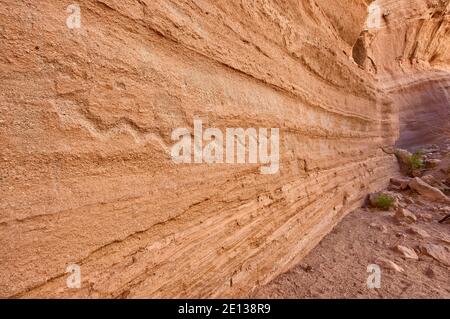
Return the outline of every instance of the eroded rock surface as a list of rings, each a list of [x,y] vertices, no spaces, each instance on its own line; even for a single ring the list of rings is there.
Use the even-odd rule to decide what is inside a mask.
[[[413,214],[421,217],[414,220],[414,224],[409,226],[407,222],[398,222],[398,212],[383,210],[369,206],[358,209],[346,216],[299,264],[273,280],[268,284],[258,288],[251,296],[262,298],[450,298],[449,267],[450,248],[449,225],[438,222],[446,215],[450,205],[436,201],[409,188],[390,191],[400,196],[398,205],[407,209],[409,215]],[[436,152],[435,157],[441,159],[440,167],[426,169],[426,174],[431,174],[438,180],[443,179],[442,168],[450,165],[450,157],[441,149]],[[373,279],[374,269],[379,269],[379,285],[375,287]]]
[[[445,142],[450,136],[450,17],[450,1],[446,0],[376,0],[370,5],[374,13],[380,12],[382,17],[371,22],[371,28],[362,34],[361,40],[365,55],[361,63],[366,69],[376,75],[382,88],[389,93],[399,110],[400,128],[400,138],[397,143],[400,147],[411,148],[434,142],[439,143]]]
[[[56,296],[61,297],[240,297],[291,267],[310,251],[348,212],[361,205],[366,194],[383,188],[398,169],[394,156],[385,150],[393,145],[398,135],[397,107],[381,91],[373,75],[356,64],[351,55],[367,16],[368,1],[307,0],[271,1],[244,1],[80,0],[82,29],[67,29],[66,1],[0,1],[1,120],[0,201],[0,297]],[[274,175],[260,175],[258,165],[175,164],[170,157],[171,133],[176,128],[191,127],[194,116],[201,118],[205,127],[257,127],[280,128],[280,171]],[[81,265],[82,289],[67,289],[65,268],[70,264]],[[442,83],[442,72],[432,72],[423,85]],[[447,60],[442,40],[435,62]],[[389,87],[390,91],[400,87],[400,79]]]

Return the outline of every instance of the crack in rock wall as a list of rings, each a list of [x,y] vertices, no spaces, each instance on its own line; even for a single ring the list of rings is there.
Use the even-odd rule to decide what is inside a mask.
[[[245,297],[252,289],[288,269],[309,252],[346,214],[360,205],[367,193],[383,187],[398,168],[390,149],[398,137],[398,109],[377,86],[375,76],[357,65],[352,57],[352,49],[364,25],[369,1],[357,0],[220,1],[120,0],[78,0],[82,16],[80,29],[67,29],[67,1],[0,1],[0,138],[2,149],[0,160],[0,297]],[[274,175],[261,175],[257,164],[234,165],[176,164],[170,159],[171,133],[177,127],[191,127],[194,116],[201,118],[205,127],[257,127],[280,128],[280,171]],[[70,264],[81,265],[81,289],[67,289],[65,267]]]

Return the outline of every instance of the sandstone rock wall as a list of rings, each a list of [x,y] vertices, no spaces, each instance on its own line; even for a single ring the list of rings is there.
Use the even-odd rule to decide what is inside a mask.
[[[431,0],[377,0],[372,4],[378,6],[382,16],[379,27],[372,28],[363,35],[367,52],[367,57],[364,62],[366,68],[378,77],[380,88],[390,94],[393,101],[400,111],[400,138],[397,144],[401,147],[417,147],[422,144],[442,142],[450,137],[450,0],[435,1]]]
[[[216,297],[243,296],[256,286],[266,282],[298,261],[347,213],[359,205],[369,191],[383,187],[398,167],[388,148],[396,141],[398,126],[396,106],[384,97],[371,74],[357,65],[352,58],[352,48],[363,28],[368,1],[315,0],[255,1],[80,0],[82,28],[71,30],[66,27],[68,1],[0,0],[0,138],[2,149],[0,160],[0,297],[56,297]],[[255,164],[238,165],[176,164],[170,159],[171,133],[177,127],[191,127],[194,116],[201,118],[205,127],[257,127],[280,128],[280,171],[274,175],[262,175]],[[67,289],[65,268],[70,264],[81,265],[82,289]]]

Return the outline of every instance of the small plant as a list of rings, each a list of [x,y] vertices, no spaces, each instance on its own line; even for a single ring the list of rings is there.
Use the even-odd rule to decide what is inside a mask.
[[[423,151],[419,150],[417,151],[409,157],[408,162],[409,168],[412,170],[422,169],[424,166],[423,155]]]
[[[376,207],[377,207],[382,210],[389,210],[393,205],[395,200],[394,199],[394,198],[388,195],[384,194],[380,194],[376,199],[375,201]]]

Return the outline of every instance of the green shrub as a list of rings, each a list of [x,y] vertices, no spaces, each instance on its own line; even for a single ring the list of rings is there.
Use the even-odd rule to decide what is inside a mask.
[[[423,151],[419,150],[417,151],[409,157],[408,162],[410,169],[415,170],[420,169],[424,167],[423,155]]]
[[[376,199],[375,203],[377,207],[383,210],[389,210],[393,205],[395,200],[394,199],[394,198],[388,195],[384,194],[380,194]]]

